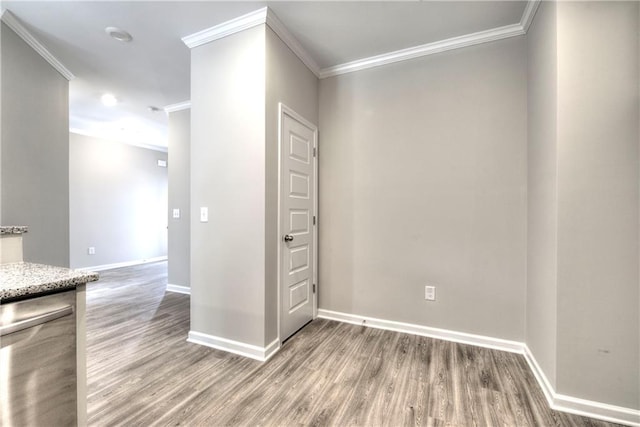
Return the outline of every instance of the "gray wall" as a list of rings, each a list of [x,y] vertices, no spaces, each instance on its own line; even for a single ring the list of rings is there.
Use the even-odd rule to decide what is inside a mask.
[[[524,340],[526,233],[526,40],[519,37],[321,80],[320,85],[320,308],[520,341]],[[424,285],[437,285],[437,302],[424,301]]]
[[[191,327],[192,331],[263,347],[265,343],[265,74],[265,26],[261,25],[192,49],[191,54],[191,256]],[[199,221],[200,207],[209,207],[209,220],[206,224]]]
[[[528,33],[529,73],[529,175],[527,321],[527,344],[557,393],[634,409],[640,408],[640,324],[639,283],[640,255],[638,244],[640,210],[639,113],[639,4],[635,2],[543,2]]]
[[[68,81],[3,23],[1,29],[2,80],[1,85],[2,120],[1,139],[1,204],[3,225],[28,225],[29,231],[24,237],[24,261],[36,262],[69,267],[69,160],[68,107]]]
[[[144,260],[167,255],[167,168],[158,167],[157,159],[167,160],[167,153],[72,133],[69,138],[70,144],[69,157],[70,200],[71,267],[77,268]],[[96,255],[87,255],[89,246],[95,247]]]
[[[190,127],[191,113],[189,109],[169,113],[168,186],[168,284],[190,287],[190,222],[191,218],[190,199]],[[175,219],[171,216],[174,208],[180,209],[180,219]]]
[[[542,2],[527,35],[528,47],[528,203],[527,222],[528,226],[527,271],[526,343],[554,388],[556,383],[557,275],[557,137],[557,93],[556,4],[552,2]]]
[[[267,26],[266,39],[266,184],[266,238],[265,242],[266,290],[265,304],[266,322],[266,343],[272,342],[278,335],[277,324],[278,319],[277,302],[278,289],[277,270],[277,254],[280,249],[281,241],[277,233],[278,189],[278,121],[278,104],[282,102],[314,124],[318,124],[318,79],[280,39],[271,29]]]
[[[638,249],[639,201],[638,64],[638,37],[640,30],[638,19],[638,2],[561,2],[557,4],[558,40],[558,334],[557,391],[564,394],[640,410],[639,372],[640,368],[639,266],[640,254]]]

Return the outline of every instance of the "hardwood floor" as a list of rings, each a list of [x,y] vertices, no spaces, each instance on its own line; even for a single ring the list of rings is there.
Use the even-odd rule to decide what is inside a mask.
[[[87,295],[88,391],[88,419],[91,426],[195,425],[200,426],[244,425],[374,426],[439,425],[471,426],[483,425],[532,426],[608,426],[612,424],[550,410],[524,358],[519,355],[433,339],[318,319],[312,322],[286,343],[272,359],[264,363],[186,342],[189,325],[189,296],[166,292],[166,262],[102,272],[100,281],[89,284]]]

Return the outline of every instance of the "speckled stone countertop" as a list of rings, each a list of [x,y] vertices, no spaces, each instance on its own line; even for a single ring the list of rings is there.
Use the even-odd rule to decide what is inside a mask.
[[[77,286],[88,282],[97,281],[99,277],[97,273],[81,271],[47,265],[23,262],[0,264],[0,302],[6,302],[10,300],[36,297],[40,295],[63,290],[76,288]]]
[[[25,226],[0,226],[0,235],[13,234],[22,234],[27,232],[29,227]]]

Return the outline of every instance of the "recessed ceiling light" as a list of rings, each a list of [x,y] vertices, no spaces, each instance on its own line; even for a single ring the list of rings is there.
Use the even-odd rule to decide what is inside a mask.
[[[116,27],[107,27],[106,29],[105,27],[105,32],[110,36],[115,39],[122,42],[128,42],[132,41],[133,38],[130,33],[120,28]]]
[[[101,96],[101,100],[103,104],[104,105],[108,107],[116,106],[118,102],[116,97],[112,94],[106,93]]]
[[[160,111],[160,108],[153,106],[149,106],[147,107],[149,111],[154,113]]]

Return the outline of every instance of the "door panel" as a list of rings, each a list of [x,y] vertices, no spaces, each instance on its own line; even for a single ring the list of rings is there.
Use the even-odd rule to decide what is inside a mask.
[[[293,198],[309,199],[309,193],[310,191],[309,184],[310,177],[297,172],[291,171],[289,179],[290,185],[290,189],[289,196]],[[290,160],[294,160],[292,157]]]
[[[282,170],[281,231],[290,241],[281,240],[281,293],[280,334],[281,340],[285,340],[313,318],[313,306],[314,238],[313,227],[315,178],[314,174],[313,151],[316,140],[316,130],[302,123],[284,112],[282,119],[281,151],[282,155],[281,164]]]
[[[311,221],[309,212],[305,210],[299,210],[291,209],[290,214],[291,234],[297,234],[306,233],[310,232],[310,225]]]
[[[307,303],[309,298],[309,284],[307,279],[301,282],[290,287],[289,298],[289,306],[288,310],[290,313],[296,310],[301,306]]]

